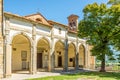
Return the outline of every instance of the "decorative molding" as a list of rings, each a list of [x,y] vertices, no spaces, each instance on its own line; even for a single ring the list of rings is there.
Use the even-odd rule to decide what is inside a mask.
[[[49,33],[45,33],[38,31],[36,31],[36,35],[39,35],[51,37],[51,34]]]
[[[5,29],[5,35],[9,35],[10,29],[10,24],[9,17],[5,17],[5,27],[4,25]]]
[[[32,31],[31,30],[22,28],[11,26],[10,29],[13,30],[24,32],[31,33],[32,35]]]
[[[69,39],[68,37],[68,41],[76,42],[76,39]]]
[[[65,37],[64,37],[57,35],[53,35],[53,38],[56,38],[61,40],[65,40]]]

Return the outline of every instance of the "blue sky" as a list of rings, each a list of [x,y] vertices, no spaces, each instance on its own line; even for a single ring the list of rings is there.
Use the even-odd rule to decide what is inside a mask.
[[[12,14],[17,14],[23,16],[30,14],[33,14],[39,12],[47,19],[49,20],[53,20],[64,24],[67,24],[67,17],[71,14],[75,14],[79,16],[80,17],[79,20],[83,18],[83,13],[82,11],[84,7],[88,4],[90,4],[96,2],[100,4],[101,3],[106,3],[109,1],[107,0],[4,0],[4,11],[14,13]]]

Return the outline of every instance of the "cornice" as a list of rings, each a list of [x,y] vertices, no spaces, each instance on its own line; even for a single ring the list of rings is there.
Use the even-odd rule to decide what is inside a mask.
[[[51,34],[47,33],[39,32],[41,31],[36,31],[36,35],[39,35],[51,37]]]
[[[19,20],[22,20],[23,22],[23,20],[27,22],[30,22],[31,24],[42,25],[46,26],[50,28],[54,27],[51,25],[44,24],[40,22],[34,21],[30,19],[28,19],[24,17],[14,14],[8,13],[9,12],[4,12],[4,16],[7,17],[11,18],[15,18]]]
[[[11,26],[10,29],[13,30],[25,32],[33,34],[32,33],[32,31],[31,30],[22,28]]]
[[[61,26],[62,27],[66,28],[67,30],[68,28],[68,26],[60,23],[59,22],[51,21],[53,20],[48,20],[48,23],[52,25],[56,24]]]

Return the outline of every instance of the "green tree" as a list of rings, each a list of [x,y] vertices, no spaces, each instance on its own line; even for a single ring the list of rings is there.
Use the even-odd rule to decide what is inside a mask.
[[[108,4],[110,4],[115,5],[120,4],[120,0],[109,0]]]
[[[88,4],[83,10],[84,14],[84,18],[80,21],[79,26],[79,30],[78,35],[79,37],[87,39],[87,42],[91,45],[93,45],[93,49],[91,50],[92,54],[92,55],[96,56],[97,59],[101,61],[101,67],[100,71],[103,72],[105,72],[105,56],[111,56],[113,55],[113,51],[110,49],[110,45],[111,45],[113,44],[111,43],[115,41],[112,41],[111,40],[116,37],[112,37],[115,36],[120,32],[120,28],[119,30],[115,29],[119,27],[115,26],[118,25],[118,17],[119,11],[118,7],[114,7],[106,8],[108,7],[104,4],[97,5],[99,4],[96,3],[92,3],[94,4]]]
[[[118,18],[116,26],[116,28],[113,33],[117,35],[112,37],[114,37],[113,41],[114,45],[114,46],[116,50],[120,50],[120,32],[119,34],[120,30],[120,0],[110,0],[108,3],[112,4],[112,8],[116,9],[118,10],[113,12],[117,12],[113,15]],[[118,15],[118,13],[119,13],[119,14]]]
[[[109,60],[112,61],[116,60],[112,55],[111,57],[110,55]]]
[[[120,54],[116,55],[119,57],[117,58],[120,65]]]

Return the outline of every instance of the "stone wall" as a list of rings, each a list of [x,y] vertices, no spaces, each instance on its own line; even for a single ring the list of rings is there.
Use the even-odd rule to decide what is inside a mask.
[[[3,10],[2,12],[3,8],[2,10],[3,5],[3,3],[2,5],[3,0],[0,0],[0,78],[3,77],[3,42],[2,29],[2,16]]]

